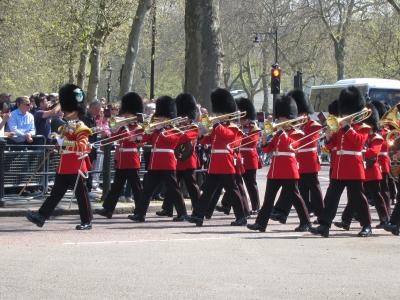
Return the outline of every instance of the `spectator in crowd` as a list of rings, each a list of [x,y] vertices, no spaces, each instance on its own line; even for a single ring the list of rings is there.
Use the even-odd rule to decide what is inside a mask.
[[[11,137],[15,135],[15,133],[13,132],[6,132],[4,131],[6,123],[7,123],[11,116],[11,113],[9,112],[1,114],[3,115],[0,118],[0,137]]]
[[[57,105],[49,111],[49,106],[48,97],[43,94],[38,94],[35,98],[35,103],[37,108],[38,108],[34,114],[35,125],[36,131],[36,135],[40,135],[44,136],[46,141],[48,141],[51,130],[51,118],[55,116],[60,116],[61,114],[60,106]]]
[[[7,93],[4,93],[0,94],[0,111],[5,112],[7,112],[11,110],[11,94]]]
[[[11,112],[10,118],[8,122],[8,132],[14,132],[15,134],[11,139],[11,144],[29,144],[33,143],[33,137],[36,133],[33,115],[29,112],[31,104],[30,100],[27,96],[17,97],[16,101],[17,109]]]
[[[101,109],[102,106],[100,101],[96,100],[93,100],[89,105],[87,112],[82,116],[80,116],[81,121],[83,121],[86,126],[90,128],[93,128],[97,126],[96,122],[96,118],[99,117]],[[93,177],[91,173],[90,172],[87,182],[87,186],[89,193],[90,197],[94,195],[90,193],[92,189],[93,181]],[[97,158],[97,152],[95,148],[92,148],[92,150],[89,154],[90,162],[91,160],[92,165],[94,165],[94,163]],[[90,136],[89,137],[89,143],[93,143],[97,141],[97,135],[95,134]]]
[[[35,93],[29,97],[29,100],[31,104],[29,112],[30,112],[33,116],[36,111],[37,109],[35,98],[36,99],[37,97],[42,98],[40,97],[44,97],[48,96],[42,93]]]

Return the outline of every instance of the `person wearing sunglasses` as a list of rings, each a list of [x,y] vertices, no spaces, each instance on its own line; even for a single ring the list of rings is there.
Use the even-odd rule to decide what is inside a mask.
[[[23,96],[16,99],[17,109],[11,112],[11,116],[8,122],[8,131],[15,133],[14,137],[11,138],[12,144],[29,144],[33,143],[33,137],[36,133],[33,115],[29,112],[31,105],[29,98],[27,96]]]

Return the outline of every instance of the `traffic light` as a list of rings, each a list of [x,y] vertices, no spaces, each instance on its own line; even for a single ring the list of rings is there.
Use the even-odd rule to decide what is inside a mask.
[[[271,75],[271,94],[280,94],[280,84],[282,71],[278,64],[274,64],[273,66],[272,64]]]

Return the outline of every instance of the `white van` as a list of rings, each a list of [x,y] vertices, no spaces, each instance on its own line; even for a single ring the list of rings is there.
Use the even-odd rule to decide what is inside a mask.
[[[338,98],[341,90],[352,85],[359,88],[363,96],[365,96],[367,100],[378,100],[386,103],[392,106],[400,102],[400,80],[395,80],[372,78],[356,78],[354,79],[346,79],[337,81],[336,84],[316,86],[311,87],[310,100],[316,112],[326,112],[330,103]]]

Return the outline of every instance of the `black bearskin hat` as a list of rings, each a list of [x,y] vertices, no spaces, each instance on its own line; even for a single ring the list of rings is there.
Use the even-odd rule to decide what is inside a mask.
[[[132,114],[143,113],[143,103],[142,99],[137,93],[133,92],[129,92],[123,96],[121,100],[121,104],[120,113],[128,113]]]
[[[384,103],[381,102],[376,100],[374,100],[370,102],[374,105],[378,112],[379,116],[379,118],[383,118],[382,117],[387,111],[387,109]]]
[[[156,101],[156,108],[154,116],[157,117],[163,117],[167,118],[172,119],[177,117],[177,111],[176,104],[174,99],[168,96],[160,96]]]
[[[374,132],[378,131],[379,129],[379,113],[374,104],[373,103],[369,103],[365,106],[370,109],[371,109],[372,112],[370,117],[363,122],[371,126]]]
[[[237,105],[240,111],[245,112],[246,112],[246,114],[245,118],[246,118],[253,121],[254,120],[256,119],[256,112],[255,108],[253,104],[249,99],[245,98],[239,98],[241,99],[237,100]]]
[[[277,119],[281,117],[284,117],[289,119],[293,119],[297,117],[298,113],[297,106],[295,101],[292,97],[288,96],[281,96],[283,97],[278,97],[275,106],[275,118]]]
[[[339,113],[342,115],[348,115],[361,111],[365,106],[365,101],[360,92],[359,89],[354,86],[349,86],[341,91],[339,97]]]
[[[196,119],[198,109],[197,108],[197,104],[196,100],[193,95],[192,95],[188,93],[182,93],[177,96],[175,102],[176,100],[177,115],[183,117],[187,117],[192,120]]]
[[[62,111],[67,112],[72,112],[77,111],[82,114],[85,110],[85,106],[84,102],[85,98],[85,95],[81,88],[76,85],[72,84],[65,84],[60,88],[59,93],[59,100],[61,107]]]
[[[233,97],[230,93],[230,92],[226,90],[221,88],[218,88],[212,92],[211,95],[212,111],[215,113],[219,113],[223,114],[230,113],[237,111],[237,106],[235,101]]]
[[[303,114],[305,113],[310,114],[314,113],[314,110],[312,106],[306,98],[304,92],[301,90],[296,89],[291,91],[287,94],[287,95],[293,98],[297,104],[298,114]]]
[[[333,101],[328,105],[328,110],[329,114],[337,117],[338,115],[339,117],[338,101],[337,99]]]

